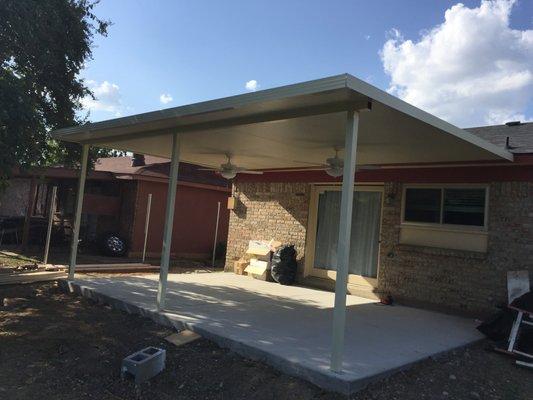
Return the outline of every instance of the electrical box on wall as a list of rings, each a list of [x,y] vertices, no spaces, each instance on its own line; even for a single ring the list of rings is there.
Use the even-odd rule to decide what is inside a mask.
[[[229,210],[233,210],[235,207],[236,200],[235,197],[231,196],[232,197],[228,197],[227,205],[227,209]]]

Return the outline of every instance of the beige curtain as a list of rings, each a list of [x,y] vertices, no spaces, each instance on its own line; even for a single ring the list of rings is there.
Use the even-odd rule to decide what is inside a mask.
[[[349,266],[349,273],[362,276],[375,278],[377,274],[377,263],[379,244],[379,235],[381,208],[381,192],[363,191],[356,191],[354,195]],[[336,270],[337,260],[337,250],[340,210],[341,191],[325,191],[319,195],[317,226],[317,235],[315,251],[315,267],[321,269]]]

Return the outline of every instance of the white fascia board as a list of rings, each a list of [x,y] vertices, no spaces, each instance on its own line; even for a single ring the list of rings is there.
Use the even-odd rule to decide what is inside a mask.
[[[52,137],[61,140],[68,140],[69,135],[81,133],[90,133],[91,131],[102,130],[131,125],[154,122],[155,121],[192,115],[227,110],[262,102],[279,100],[284,98],[317,93],[338,89],[347,88],[348,74],[343,74],[330,77],[299,83],[238,95],[181,106],[150,112],[77,126],[59,129],[52,132]]]
[[[351,75],[347,75],[347,84],[349,88],[357,92],[383,104],[421,121],[431,125],[456,137],[479,147],[487,151],[510,161],[514,159],[512,153],[485,140],[471,133],[441,119],[410,104],[355,77]]]
[[[120,118],[61,129],[52,132],[52,137],[61,140],[80,142],[86,141],[92,138],[91,132],[140,124],[148,124],[152,122],[198,114],[228,110],[252,104],[311,94],[316,94],[337,89],[348,88],[360,94],[439,129],[509,161],[513,161],[513,154],[506,150],[480,138],[441,119],[407,103],[349,74],[343,74],[335,76],[238,95],[150,112]]]

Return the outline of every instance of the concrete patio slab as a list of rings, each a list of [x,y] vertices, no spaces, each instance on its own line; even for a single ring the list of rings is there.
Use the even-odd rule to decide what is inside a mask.
[[[156,299],[158,275],[146,275],[111,277],[83,277],[72,282],[62,281],[63,285],[74,291],[130,312],[145,315],[160,323],[182,329],[187,328],[247,357],[261,360],[287,373],[306,379],[323,388],[347,394],[362,388],[371,382],[420,360],[460,347],[481,339],[473,320],[402,306],[381,306],[370,300],[349,295],[347,301],[345,360],[343,374],[337,374],[329,371],[329,364],[334,293],[302,287],[291,287],[255,280],[249,277],[220,272],[212,273],[170,274],[168,284],[166,312],[156,312]]]

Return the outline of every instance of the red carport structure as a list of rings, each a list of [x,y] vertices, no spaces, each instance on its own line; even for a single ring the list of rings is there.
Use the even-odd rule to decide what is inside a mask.
[[[348,74],[344,74],[322,79],[174,108],[58,130],[53,133],[54,138],[81,144],[83,148],[75,224],[75,232],[72,244],[69,278],[74,279],[76,263],[77,238],[87,164],[88,148],[92,145],[172,158],[163,239],[163,250],[157,302],[159,310],[165,309],[165,302],[175,197],[179,162],[183,161],[216,168],[225,161],[225,155],[230,154],[235,165],[258,171],[315,167],[319,168],[331,154],[331,148],[341,149],[340,155],[344,160],[337,260],[330,369],[337,373],[342,373],[342,365],[346,312],[346,292],[350,246],[354,177],[357,165],[380,166],[405,163],[491,161],[513,161],[511,153],[396,98]]]

